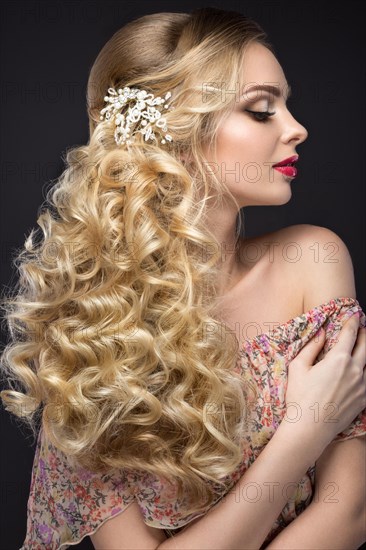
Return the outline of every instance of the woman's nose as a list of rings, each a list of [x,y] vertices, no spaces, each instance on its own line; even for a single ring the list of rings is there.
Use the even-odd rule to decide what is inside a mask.
[[[289,111],[286,118],[286,125],[283,134],[283,140],[286,142],[294,140],[299,144],[305,141],[308,136],[308,132],[306,128],[296,120]]]

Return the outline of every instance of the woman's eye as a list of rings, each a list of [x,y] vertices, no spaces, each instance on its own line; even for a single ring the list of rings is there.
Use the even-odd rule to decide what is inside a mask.
[[[254,111],[247,109],[244,110],[247,112],[248,112],[253,115],[254,118],[258,121],[265,122],[269,117],[274,115],[275,113],[276,112],[263,111],[265,112],[259,111]]]

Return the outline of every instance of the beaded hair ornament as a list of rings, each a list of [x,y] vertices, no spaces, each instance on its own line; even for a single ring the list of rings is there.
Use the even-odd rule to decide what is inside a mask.
[[[155,133],[156,132],[165,136],[160,140],[163,145],[168,141],[172,141],[171,135],[166,133],[168,130],[166,120],[162,114],[164,110],[171,108],[167,101],[171,96],[171,92],[167,92],[164,98],[157,96],[157,97],[143,89],[125,87],[122,89],[108,88],[108,95],[104,97],[104,101],[109,104],[100,111],[100,120],[114,120],[116,126],[114,135],[117,146],[124,143],[131,144],[134,140],[135,133],[140,133],[144,135],[145,141],[152,140],[157,140]],[[122,113],[127,105],[127,112]]]

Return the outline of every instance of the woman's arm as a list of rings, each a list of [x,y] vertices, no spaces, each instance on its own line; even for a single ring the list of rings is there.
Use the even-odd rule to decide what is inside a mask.
[[[224,498],[209,510],[205,515],[195,519],[175,535],[164,540],[161,529],[147,528],[136,503],[131,504],[126,511],[108,520],[90,537],[96,550],[117,549],[185,550],[214,548],[224,550],[259,550],[275,521],[288,500],[292,497],[296,489],[296,482],[302,478],[310,466],[314,465],[316,460],[327,446],[319,432],[315,438],[310,424],[299,421],[294,425],[284,419],[258,457]]]
[[[365,491],[366,435],[352,439],[333,441],[318,459],[316,463],[315,493],[312,503],[265,548],[276,550],[315,548],[319,549],[340,548],[345,549],[358,548],[366,540]],[[300,243],[303,251],[314,251],[314,243],[318,244],[321,251],[326,251],[330,244],[336,251],[335,261],[329,262],[322,256],[315,258],[304,253],[305,262],[303,266],[304,278],[306,282],[304,294],[304,307],[305,311],[335,296],[343,296],[356,297],[354,274],[351,257],[345,243],[333,232],[326,228],[304,225],[292,227],[293,239]]]
[[[272,550],[327,549],[357,550],[366,540],[366,467],[366,434],[352,439],[333,441],[325,450],[316,462],[314,498],[309,507],[280,533],[266,548]]]
[[[211,548],[247,550],[260,548],[278,516],[287,502],[293,495],[296,489],[295,481],[299,481],[320,455],[326,446],[320,442],[318,437],[314,439],[308,426],[300,421],[296,426],[283,420],[272,437],[258,457],[227,495],[205,515],[200,520],[189,525],[175,536],[161,543],[157,548],[167,550],[192,550],[192,548]]]

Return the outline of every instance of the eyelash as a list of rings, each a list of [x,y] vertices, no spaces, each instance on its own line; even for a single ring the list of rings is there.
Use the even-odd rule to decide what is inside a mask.
[[[265,112],[259,111],[254,111],[247,109],[244,110],[249,113],[252,114],[255,119],[256,120],[260,122],[266,122],[269,117],[274,115],[275,113],[276,112],[263,111]],[[258,117],[259,115],[259,119]]]

